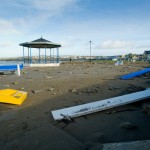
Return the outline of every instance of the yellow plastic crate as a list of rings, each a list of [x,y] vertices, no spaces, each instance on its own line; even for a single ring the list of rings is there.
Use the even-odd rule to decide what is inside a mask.
[[[3,89],[5,90],[0,90],[0,102],[3,103],[7,103],[21,105],[26,98],[27,96],[27,92],[17,90],[11,89]]]

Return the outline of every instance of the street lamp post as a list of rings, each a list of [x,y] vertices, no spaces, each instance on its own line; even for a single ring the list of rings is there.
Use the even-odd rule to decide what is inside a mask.
[[[90,42],[90,62],[91,60],[91,40]]]

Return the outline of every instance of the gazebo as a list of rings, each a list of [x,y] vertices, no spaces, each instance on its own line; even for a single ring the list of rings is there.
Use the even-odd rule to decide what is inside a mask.
[[[41,38],[38,39],[30,42],[21,43],[18,45],[23,46],[23,60],[25,65],[30,66],[59,66],[59,47],[61,47],[61,45],[57,43],[54,43],[45,39],[41,37]],[[35,58],[33,58],[32,49],[33,48],[39,49],[38,50],[38,60],[37,58],[35,62]],[[44,56],[41,56],[41,49],[44,49]],[[25,54],[25,47],[26,47],[28,51],[27,52],[27,57]],[[47,57],[47,51],[49,51],[49,55]]]

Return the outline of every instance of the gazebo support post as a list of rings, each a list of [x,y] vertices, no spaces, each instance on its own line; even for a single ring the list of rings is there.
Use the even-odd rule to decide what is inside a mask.
[[[59,48],[57,48],[57,63],[59,63]]]
[[[25,60],[24,49],[24,45],[23,47],[23,61],[25,64]]]
[[[50,49],[50,64],[51,62],[51,47]]]
[[[54,48],[53,50],[53,64],[54,62]]]
[[[45,64],[47,60],[46,59],[46,44],[45,47]]]
[[[40,47],[39,49],[39,64],[40,62]]]
[[[29,63],[29,46],[28,48],[28,65]]]
[[[31,49],[31,45],[30,47],[30,64],[32,64],[32,60]]]

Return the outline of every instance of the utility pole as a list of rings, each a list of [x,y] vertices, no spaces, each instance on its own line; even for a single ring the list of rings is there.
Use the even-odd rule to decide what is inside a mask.
[[[90,62],[91,60],[91,40],[90,42]]]

